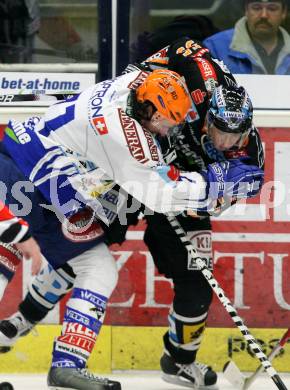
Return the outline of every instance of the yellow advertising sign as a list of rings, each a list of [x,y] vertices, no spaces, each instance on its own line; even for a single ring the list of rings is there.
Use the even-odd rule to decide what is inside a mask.
[[[159,361],[163,349],[162,338],[167,329],[166,327],[141,327],[103,326],[101,333],[97,340],[97,344],[89,361],[89,370],[100,373],[106,373],[116,370],[159,370]],[[21,338],[11,352],[1,355],[0,373],[18,373],[22,372],[33,373],[47,372],[49,368],[54,337],[60,334],[61,327],[54,325],[40,325],[36,327],[38,336],[31,334]],[[217,371],[222,371],[224,364],[232,358],[242,371],[254,371],[259,364],[258,360],[250,351],[242,335],[238,329],[228,328],[207,328],[204,337],[201,348],[198,354],[198,360],[212,366]],[[284,333],[286,329],[251,329],[252,334],[256,337],[260,344],[264,353],[269,354],[273,347]],[[285,347],[273,361],[273,365],[277,371],[285,372],[290,371],[290,346],[288,341]]]

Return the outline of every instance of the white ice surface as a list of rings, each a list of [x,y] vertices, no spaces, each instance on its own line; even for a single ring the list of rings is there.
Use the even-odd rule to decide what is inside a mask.
[[[164,382],[160,379],[160,372],[131,372],[125,371],[127,372],[118,372],[108,376],[111,378],[120,381],[122,385],[122,390],[181,390],[186,388],[169,384]],[[47,389],[46,382],[46,375],[34,375],[26,374],[22,375],[14,374],[0,374],[0,382],[9,381],[14,386],[14,390],[43,390]],[[250,389],[257,390],[274,390],[278,388],[267,374],[262,374],[250,387]],[[236,390],[223,376],[223,374],[219,373],[218,385],[220,390]],[[288,389],[290,390],[290,374],[282,374],[280,375]]]

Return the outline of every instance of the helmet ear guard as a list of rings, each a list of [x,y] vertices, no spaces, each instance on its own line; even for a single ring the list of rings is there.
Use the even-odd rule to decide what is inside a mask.
[[[252,103],[250,98],[244,87],[232,86],[226,87],[221,85],[216,88],[210,101],[208,115],[209,124],[212,124],[220,130],[225,132],[239,134],[248,133],[252,127],[253,109]]]
[[[185,83],[184,78],[177,73],[166,69],[158,69],[150,73],[143,83],[137,88],[136,93],[137,101],[140,103],[144,103],[148,101],[153,104],[156,110],[166,118],[174,125],[184,122],[187,114],[192,104],[191,98]]]

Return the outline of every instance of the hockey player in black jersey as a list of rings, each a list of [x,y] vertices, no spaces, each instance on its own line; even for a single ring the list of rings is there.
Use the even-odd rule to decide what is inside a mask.
[[[182,38],[149,58],[141,64],[143,69],[169,68],[184,76],[194,102],[194,106],[187,124],[170,136],[159,138],[166,163],[175,165],[179,169],[191,171],[201,171],[210,162],[237,158],[260,167],[264,166],[264,155],[259,133],[252,123],[253,109],[249,96],[243,87],[238,87],[234,77],[222,62],[211,57],[209,51],[200,43],[187,38]],[[196,356],[201,344],[209,308],[212,300],[212,292],[211,288],[200,272],[190,268],[187,251],[164,215],[156,213],[146,217],[147,223],[144,239],[152,255],[156,266],[160,273],[173,280],[174,296],[168,318],[170,327],[164,336],[164,352],[160,362],[164,380],[181,386],[203,389],[216,389],[217,375],[209,366],[196,362]],[[211,244],[211,228],[210,215],[217,215],[231,204],[235,203],[236,199],[223,200],[218,204],[212,205],[212,209],[198,215],[180,215],[178,219],[198,253],[207,263],[209,267],[213,267]],[[199,248],[198,241],[206,243],[205,248]]]

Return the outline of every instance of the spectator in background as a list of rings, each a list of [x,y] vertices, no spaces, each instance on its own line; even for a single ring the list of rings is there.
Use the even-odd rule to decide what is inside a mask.
[[[175,18],[170,22],[150,33],[146,31],[139,35],[136,41],[132,43],[130,50],[130,63],[138,62],[137,63],[142,61],[169,44],[178,39],[185,36],[201,41],[219,31],[208,17],[202,15],[186,16],[182,15]]]
[[[232,73],[243,74],[247,73],[264,74],[290,74],[290,37],[286,30],[279,25],[285,20],[287,13],[287,7],[286,0],[245,0],[245,16],[238,21],[233,29],[222,31],[204,40],[204,44],[210,49],[212,55],[224,61]]]
[[[95,50],[84,46],[82,39],[78,33],[66,18],[62,16],[57,16],[45,18],[40,18],[39,0],[0,0],[0,62],[5,63],[34,63],[33,54],[53,56],[67,58],[72,58],[74,61],[79,60],[91,60],[96,58]],[[49,48],[35,47],[35,42],[36,34]]]
[[[5,63],[25,63],[32,62],[32,57],[34,45],[34,39],[40,24],[40,17],[38,0],[0,0],[0,62]]]
[[[51,51],[50,55],[60,56],[65,58],[67,57],[72,59],[75,61],[96,61],[96,49],[92,48],[85,44],[82,38],[75,28],[68,19],[62,16],[51,16],[42,18],[38,36],[44,42],[49,45],[49,49],[47,51],[47,55]],[[41,55],[41,49],[36,51]],[[42,54],[46,54],[44,50]]]

